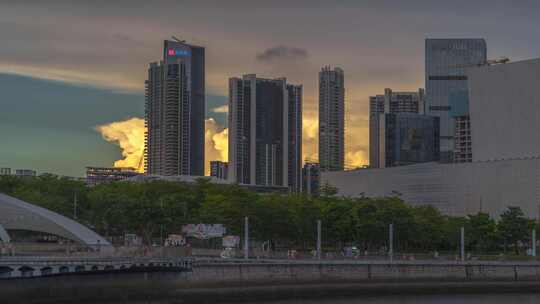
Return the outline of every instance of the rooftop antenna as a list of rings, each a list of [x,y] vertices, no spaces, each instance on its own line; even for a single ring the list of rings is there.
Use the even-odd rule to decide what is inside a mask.
[[[174,36],[171,36],[174,41],[175,39],[175,41],[180,43],[184,43],[187,41],[183,40],[182,40],[173,35]]]

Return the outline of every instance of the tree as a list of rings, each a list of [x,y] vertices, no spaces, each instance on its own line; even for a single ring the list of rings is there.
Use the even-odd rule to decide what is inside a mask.
[[[466,227],[467,235],[466,239],[468,245],[472,248],[485,253],[485,252],[496,247],[497,241],[496,231],[497,227],[495,220],[490,218],[489,214],[480,212],[475,215],[468,215],[468,222]]]
[[[529,220],[525,217],[523,212],[520,207],[508,207],[508,209],[501,215],[501,219],[498,226],[498,229],[504,241],[505,251],[508,244],[514,244],[514,249],[516,254],[519,254],[519,243],[528,240],[530,224]]]
[[[418,206],[413,209],[414,225],[408,229],[415,235],[412,238],[412,247],[426,251],[433,250],[439,250],[444,245],[444,226],[445,220],[440,211],[432,206]]]
[[[338,193],[338,188],[326,182],[321,186],[320,191],[321,196],[325,197],[329,197],[334,196]]]

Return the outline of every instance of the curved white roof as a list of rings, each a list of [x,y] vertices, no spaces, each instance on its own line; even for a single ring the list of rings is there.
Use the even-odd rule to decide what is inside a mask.
[[[41,207],[34,205],[25,202],[7,195],[0,193],[0,227],[4,227],[7,230],[27,230],[31,231],[44,232],[64,237],[83,244],[91,246],[98,245],[110,245],[110,243],[102,237],[86,227],[66,217]]]
[[[0,242],[2,242],[6,243],[10,242],[10,238],[7,232],[3,227],[4,226],[0,225]]]

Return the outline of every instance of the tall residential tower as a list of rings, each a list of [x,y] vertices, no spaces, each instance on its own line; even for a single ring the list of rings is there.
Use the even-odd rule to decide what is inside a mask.
[[[145,83],[146,87],[145,121],[147,129],[145,148],[146,162],[146,173],[151,174],[168,176],[179,175],[204,175],[204,145],[205,127],[204,123],[205,109],[205,48],[191,45],[177,41],[164,41],[163,60],[158,63],[151,63],[148,72],[148,79]]]
[[[460,122],[464,116],[468,116],[468,87],[466,69],[472,66],[485,63],[487,49],[485,39],[425,39],[425,68],[426,114],[440,117],[440,152],[441,162],[454,162],[455,138],[455,117],[461,117]]]
[[[328,65],[319,72],[319,162],[321,171],[340,171],[344,170],[344,160],[345,150],[344,135],[345,131],[344,122],[345,102],[344,73],[341,68],[336,68],[332,70]]]
[[[243,184],[250,184],[268,186],[287,186],[293,191],[299,191],[301,187],[302,101],[302,86],[291,85],[287,83],[285,78],[269,79],[258,78],[253,73],[239,78],[230,78],[229,83],[229,158],[228,180]]]

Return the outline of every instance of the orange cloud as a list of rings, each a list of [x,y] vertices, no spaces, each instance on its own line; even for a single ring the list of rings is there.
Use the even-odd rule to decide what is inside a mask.
[[[130,167],[134,168],[139,172],[144,172],[144,157],[145,129],[144,119],[140,118],[130,118],[130,119],[97,126],[96,130],[100,132],[102,136],[106,141],[115,143],[121,148],[123,159],[114,162],[114,167]]]
[[[309,117],[303,116],[303,130],[302,134],[303,138],[303,159],[315,162],[318,162],[318,120],[313,117]]]
[[[205,119],[205,174],[209,176],[210,170],[209,162],[215,160],[224,161],[228,161],[228,129],[218,124],[213,118]]]
[[[114,143],[119,146],[122,151],[122,159],[115,161],[113,165],[116,167],[131,167],[135,168],[140,172],[144,172],[144,148],[145,132],[144,119],[140,118],[131,118],[126,120],[114,122],[95,127],[106,141]],[[222,126],[213,118],[205,119],[205,174],[209,174],[210,169],[209,162],[213,160],[228,161],[228,129]],[[355,141],[355,134],[361,134],[366,133],[365,127],[351,125],[346,132],[346,167],[350,168],[362,166],[368,164],[367,152],[363,141]],[[306,115],[303,119],[303,160],[318,161],[318,121],[316,117]]]

